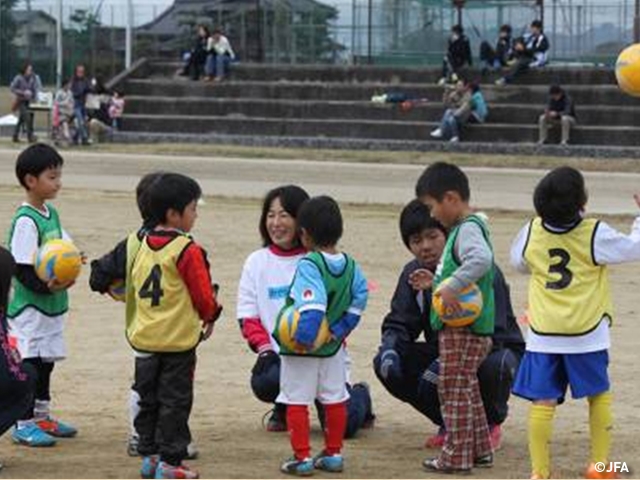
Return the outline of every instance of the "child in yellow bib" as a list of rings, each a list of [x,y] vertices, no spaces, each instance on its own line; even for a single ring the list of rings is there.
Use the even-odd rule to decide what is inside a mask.
[[[126,284],[127,308],[126,337],[136,353],[135,380],[140,410],[134,421],[135,430],[139,433],[138,453],[143,457],[141,478],[197,478],[199,474],[182,463],[188,455],[188,446],[191,440],[188,422],[193,400],[193,379],[196,357],[196,348],[200,341],[208,338],[221,310],[213,290],[206,252],[188,235],[197,219],[197,202],[201,194],[200,186],[191,178],[175,173],[164,173],[155,180],[146,193],[152,228],[144,232],[137,246],[137,234],[132,236],[131,248],[127,248]]]
[[[587,471],[587,478],[613,478],[594,469],[596,462],[608,462],[612,424],[610,384],[608,374],[609,329],[613,316],[607,265],[640,260],[640,217],[634,222],[632,234],[626,236],[600,221],[583,217],[587,196],[583,178],[580,172],[570,167],[561,167],[550,172],[538,184],[534,193],[534,204],[538,217],[527,223],[516,237],[511,250],[511,264],[521,272],[531,274],[529,285],[529,327],[525,355],[521,363],[513,389],[515,394],[533,402],[529,416],[529,447],[533,474],[531,478],[550,478],[550,444],[555,407],[564,401],[566,390],[570,385],[573,398],[588,398],[591,442],[591,464]],[[640,198],[636,196],[636,202],[640,207]]]

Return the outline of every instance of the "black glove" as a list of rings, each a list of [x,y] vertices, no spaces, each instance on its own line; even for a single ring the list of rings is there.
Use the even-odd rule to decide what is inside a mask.
[[[271,368],[272,366],[280,363],[280,358],[278,354],[272,350],[267,350],[260,353],[252,370],[252,375],[259,375]]]
[[[382,351],[380,359],[380,374],[384,380],[392,381],[400,379],[402,376],[402,372],[401,359],[397,351],[393,349],[387,349]]]

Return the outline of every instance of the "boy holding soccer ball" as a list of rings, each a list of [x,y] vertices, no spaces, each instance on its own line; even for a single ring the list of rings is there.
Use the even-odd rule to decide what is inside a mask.
[[[55,437],[71,437],[77,434],[76,429],[51,417],[50,408],[50,386],[51,376],[55,363],[67,357],[63,334],[65,319],[69,307],[67,290],[73,282],[61,283],[55,279],[45,283],[37,276],[34,266],[34,258],[40,247],[51,239],[70,239],[61,225],[57,210],[48,202],[55,198],[61,186],[63,160],[56,150],[46,144],[34,144],[19,154],[16,165],[16,175],[26,194],[25,202],[20,206],[14,215],[8,241],[9,248],[16,261],[17,268],[13,283],[14,293],[6,314],[9,327],[9,334],[17,340],[17,346],[24,363],[32,365],[37,373],[36,378],[35,396],[32,406],[17,424],[12,434],[13,441],[32,447],[51,446],[56,443]]]
[[[293,306],[300,314],[298,326],[293,335],[298,348],[290,349],[281,344],[281,356],[280,393],[276,401],[287,406],[286,420],[294,456],[281,465],[281,470],[287,474],[303,476],[311,475],[315,469],[340,473],[343,469],[342,444],[347,421],[347,369],[345,358],[344,340],[357,325],[366,306],[368,295],[366,280],[360,268],[350,256],[339,251],[337,244],[343,233],[343,222],[338,204],[331,197],[321,196],[307,200],[300,208],[297,219],[303,246],[310,252],[300,260],[288,295],[285,308]],[[325,449],[311,459],[309,407],[317,399],[325,408]],[[331,334],[325,344],[313,348],[325,318]],[[278,341],[277,327],[273,334]]]
[[[475,283],[482,294],[483,306],[477,318],[468,326],[448,326],[432,308],[430,322],[433,330],[438,332],[440,370],[438,386],[442,415],[447,434],[439,457],[425,460],[422,464],[426,470],[447,473],[467,473],[474,467],[492,467],[493,456],[488,425],[477,377],[478,368],[491,349],[491,336],[494,331],[494,292],[493,285],[494,273],[493,252],[487,225],[481,217],[474,214],[469,205],[470,194],[467,176],[455,165],[439,162],[428,167],[417,181],[416,194],[419,199],[430,207],[433,217],[451,230],[434,277],[427,269],[416,270],[409,280],[418,286],[432,282],[434,299],[439,296],[445,309],[461,312],[461,307],[458,297],[459,293]]]
[[[533,201],[538,216],[524,226],[511,247],[511,263],[521,272],[531,274],[529,289],[529,328],[525,353],[513,389],[513,393],[532,402],[529,414],[529,448],[533,478],[550,478],[550,444],[556,407],[564,401],[568,385],[574,398],[587,398],[589,406],[589,422],[591,441],[591,462],[585,478],[616,478],[615,472],[607,465],[604,472],[596,470],[597,463],[608,464],[613,423],[611,411],[612,400],[608,373],[610,338],[610,326],[613,316],[612,302],[608,274],[608,265],[640,260],[640,220],[636,218],[630,235],[622,234],[603,222],[584,216],[587,196],[583,175],[572,167],[559,167],[547,174],[535,188]],[[635,195],[636,204],[640,207],[640,196]]]

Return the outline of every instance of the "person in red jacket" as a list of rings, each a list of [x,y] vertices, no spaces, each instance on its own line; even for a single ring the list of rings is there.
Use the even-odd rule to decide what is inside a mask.
[[[208,339],[221,312],[211,280],[206,252],[189,234],[197,219],[197,203],[201,195],[201,189],[195,180],[180,174],[166,172],[150,186],[148,193],[149,210],[154,227],[143,237],[133,259],[128,259],[126,285],[127,304],[133,298],[135,307],[127,311],[126,337],[136,353],[135,376],[136,389],[140,397],[140,411],[135,420],[135,426],[140,438],[138,451],[142,458],[141,478],[198,478],[198,473],[183,464],[191,438],[188,422],[193,400],[193,381],[196,358],[196,348],[201,341]]]

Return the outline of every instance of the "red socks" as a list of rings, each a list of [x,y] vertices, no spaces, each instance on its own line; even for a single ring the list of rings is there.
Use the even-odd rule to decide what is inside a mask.
[[[347,413],[346,402],[324,405],[325,415],[325,430],[324,434],[325,438],[325,450],[328,455],[340,454],[342,448],[344,435],[347,424]]]
[[[310,457],[310,426],[308,408],[306,405],[287,405],[286,421],[290,436],[290,442],[296,458],[300,460]],[[325,452],[329,455],[340,454],[342,448],[344,435],[347,423],[347,413],[346,402],[335,404],[324,405],[325,417]]]
[[[287,425],[290,436],[290,440],[296,459],[302,460],[310,457],[310,425],[307,405],[287,405],[287,410],[286,417]]]

